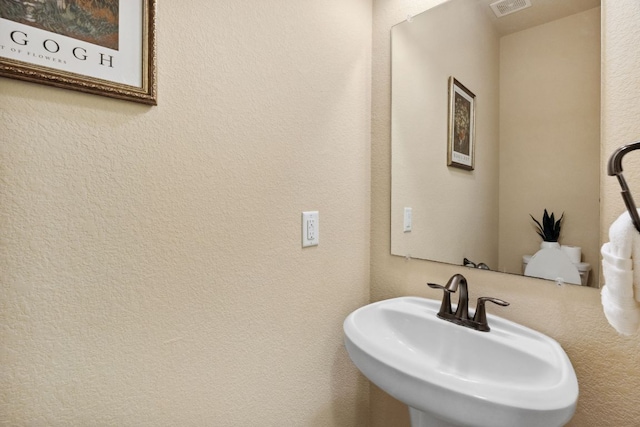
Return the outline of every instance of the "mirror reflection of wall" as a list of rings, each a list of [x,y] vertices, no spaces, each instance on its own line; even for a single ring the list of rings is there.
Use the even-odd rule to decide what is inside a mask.
[[[391,254],[461,265],[464,258],[485,263],[493,270],[522,275],[522,256],[534,254],[541,246],[529,213],[540,220],[544,209],[564,215],[561,244],[582,247],[582,261],[591,264],[590,285],[597,286],[599,277],[600,52],[600,9],[598,1],[580,0],[575,8],[565,8],[573,2],[541,2],[547,6],[562,3],[565,9],[546,23],[539,22],[541,13],[534,0],[532,7],[497,20],[485,1],[450,0],[392,28],[392,213]],[[452,75],[476,95],[475,169],[470,171],[447,167],[447,83]],[[404,207],[411,207],[411,232],[404,231]],[[534,26],[524,23],[529,16],[538,20]]]

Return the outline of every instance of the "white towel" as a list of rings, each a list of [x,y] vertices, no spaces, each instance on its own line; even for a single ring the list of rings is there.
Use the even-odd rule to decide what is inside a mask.
[[[611,226],[609,230],[609,242],[603,245],[601,251],[603,258],[602,262],[605,284],[601,292],[601,297],[605,315],[610,324],[621,334],[628,335],[634,334],[640,326],[640,234],[634,226],[629,214],[625,211]]]

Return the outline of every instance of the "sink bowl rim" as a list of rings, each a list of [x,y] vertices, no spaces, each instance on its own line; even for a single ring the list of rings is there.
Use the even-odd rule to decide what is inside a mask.
[[[417,381],[427,381],[434,391],[453,393],[472,400],[488,400],[495,405],[533,411],[551,411],[575,408],[578,395],[578,384],[573,367],[567,355],[557,341],[546,335],[522,325],[489,313],[487,315],[492,331],[487,333],[473,330],[440,319],[435,316],[440,306],[440,301],[421,297],[405,296],[375,302],[356,309],[344,321],[345,340],[353,360],[353,351],[357,350],[363,353],[359,358],[367,357],[382,365]],[[420,314],[429,322],[444,322],[447,328],[460,328],[459,334],[495,334],[485,336],[489,339],[496,339],[499,334],[518,334],[523,337],[545,343],[557,358],[558,380],[555,384],[535,387],[528,386],[517,387],[498,384],[475,384],[463,378],[445,375],[434,370],[432,377],[424,378],[411,371],[413,365],[407,366],[398,363],[399,355],[374,342],[374,338],[363,336],[356,323],[362,313],[395,305],[409,309],[419,307],[426,310]],[[384,385],[377,384],[375,378],[368,378],[384,389]],[[357,367],[366,374],[354,359]],[[457,333],[459,329],[450,329]]]

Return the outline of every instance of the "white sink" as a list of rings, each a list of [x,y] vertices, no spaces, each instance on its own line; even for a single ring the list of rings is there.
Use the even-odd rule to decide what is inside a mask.
[[[440,306],[440,301],[414,297],[400,297],[367,305],[351,313],[344,322],[345,344],[352,361],[366,377],[383,390],[412,408],[412,424],[452,426],[523,427],[536,426],[545,427],[562,426],[570,420],[574,413],[578,395],[578,384],[574,370],[566,354],[557,342],[548,336],[494,315],[486,314],[491,332],[481,332],[442,320],[436,316]]]

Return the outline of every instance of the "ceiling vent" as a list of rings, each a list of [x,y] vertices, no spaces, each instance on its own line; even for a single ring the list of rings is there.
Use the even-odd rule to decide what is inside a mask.
[[[490,4],[490,6],[497,17],[500,18],[512,13],[522,10],[531,6],[531,0],[501,0]]]

